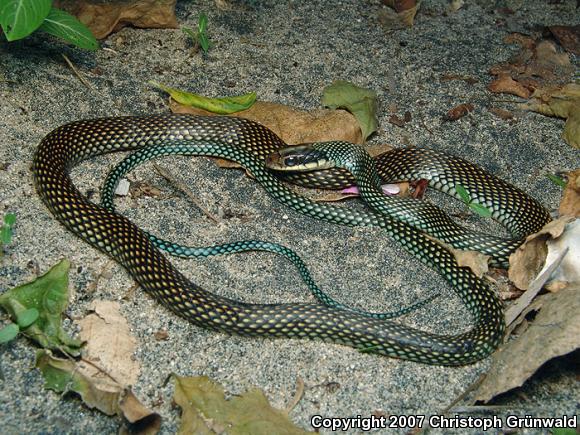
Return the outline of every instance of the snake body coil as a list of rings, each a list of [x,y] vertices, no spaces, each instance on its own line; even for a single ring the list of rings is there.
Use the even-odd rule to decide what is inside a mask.
[[[144,289],[171,310],[197,325],[221,331],[251,336],[308,338],[343,344],[381,354],[430,364],[461,365],[476,361],[491,353],[502,339],[504,328],[502,305],[492,290],[468,270],[458,266],[453,255],[426,236],[408,225],[385,216],[313,203],[289,190],[264,168],[262,159],[277,148],[287,146],[274,133],[259,124],[239,118],[215,117],[195,117],[184,115],[161,115],[148,117],[125,117],[78,121],[58,128],[45,137],[40,144],[35,155],[32,170],[38,193],[51,212],[66,228],[119,262]],[[147,150],[153,157],[172,147],[188,149],[190,154],[216,156],[237,161],[246,167],[273,197],[303,213],[329,222],[380,226],[422,261],[438,270],[452,285],[473,316],[474,325],[469,332],[453,335],[436,335],[392,322],[383,321],[313,303],[271,304],[247,304],[216,295],[201,288],[184,277],[153,245],[146,234],[130,221],[117,213],[109,211],[85,199],[72,182],[69,173],[72,166],[95,156],[119,151]]]

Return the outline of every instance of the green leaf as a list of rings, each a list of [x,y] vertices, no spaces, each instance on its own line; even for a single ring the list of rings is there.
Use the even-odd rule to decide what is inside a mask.
[[[18,334],[20,330],[19,326],[15,323],[11,323],[0,329],[0,344],[6,343],[14,339]]]
[[[355,116],[360,126],[364,140],[377,130],[378,123],[376,115],[377,109],[377,97],[374,91],[360,87],[346,81],[338,80],[331,85],[326,87],[323,92],[322,105],[333,109],[342,108],[347,110]]]
[[[35,308],[30,308],[21,313],[17,315],[17,323],[20,327],[20,328],[24,329],[28,327],[34,323],[39,317],[39,311]]]
[[[15,224],[16,220],[16,216],[12,213],[7,213],[4,217],[4,222],[7,226],[11,227]]]
[[[164,85],[150,80],[148,83],[170,94],[173,99],[179,103],[184,105],[198,108],[218,114],[229,114],[245,110],[252,106],[256,99],[256,93],[254,92],[238,96],[218,98],[210,98],[196,94],[186,92],[173,88]]]
[[[197,41],[198,35],[191,29],[186,27],[182,27],[181,29],[183,33],[190,37],[193,43],[196,43]]]
[[[457,194],[458,194],[462,201],[469,205],[471,202],[471,197],[465,188],[460,184],[456,184],[455,186],[455,190]]]
[[[226,401],[223,387],[205,376],[191,377],[181,377],[173,374],[175,389],[174,400],[182,409],[182,419],[178,434],[208,434],[221,433],[226,427],[228,433],[233,435],[252,434],[256,435],[277,433],[282,434],[303,434],[307,433],[294,425],[290,420],[285,412],[272,407],[260,389],[253,389]]]
[[[209,48],[209,41],[205,33],[200,33],[199,36],[199,43],[204,53],[208,53],[207,52]]]
[[[45,20],[40,29],[48,33],[58,37],[77,46],[77,47],[89,50],[97,50],[99,45],[90,29],[73,16],[66,12],[55,8],[52,8],[48,16]]]
[[[13,288],[0,295],[0,306],[10,314],[14,321],[31,308],[37,309],[39,315],[35,322],[22,332],[43,347],[64,351],[72,355],[79,355],[82,342],[69,337],[62,328],[61,321],[62,314],[68,305],[68,273],[70,266],[69,260],[62,260],[46,273],[29,283]]]
[[[578,433],[576,429],[574,428],[554,428],[552,431],[552,435],[577,435]]]
[[[567,184],[565,180],[558,176],[553,174],[547,174],[546,177],[556,185],[562,188],[565,188]]]
[[[9,244],[12,238],[12,229],[8,226],[2,226],[0,229],[0,243],[4,245],[5,245]]]
[[[478,214],[483,217],[487,218],[491,217],[492,213],[488,208],[482,205],[477,203],[472,202],[468,204],[471,209]]]
[[[40,27],[44,20],[48,15],[51,8],[52,0],[0,0],[0,24],[8,41],[12,41],[24,38]]]
[[[198,29],[200,34],[201,34],[205,33],[207,26],[208,19],[206,14],[205,13],[201,13],[199,18],[198,25]]]

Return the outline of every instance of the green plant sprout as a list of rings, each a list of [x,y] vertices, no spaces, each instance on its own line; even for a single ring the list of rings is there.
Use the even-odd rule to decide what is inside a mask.
[[[565,180],[560,177],[560,176],[552,174],[547,174],[546,177],[556,185],[562,188],[565,188],[567,184]]]
[[[486,218],[491,217],[492,213],[488,208],[478,203],[474,203],[470,195],[467,191],[461,184],[457,184],[455,187],[456,192],[464,203],[475,212],[481,216]]]
[[[206,32],[208,19],[206,14],[202,12],[199,17],[198,24],[197,33],[191,29],[186,27],[182,27],[182,31],[191,38],[194,45],[194,49],[201,48],[205,55],[207,53],[210,45],[208,37]]]
[[[13,227],[16,221],[16,216],[11,213],[7,213],[4,217],[3,224],[0,228],[0,257],[4,256],[3,255],[3,247],[11,242],[13,233]]]
[[[53,0],[0,0],[0,26],[7,41],[15,41],[26,37],[38,30],[48,33],[84,49],[93,50],[98,49],[99,45],[91,31],[75,17],[62,10],[52,7]]]

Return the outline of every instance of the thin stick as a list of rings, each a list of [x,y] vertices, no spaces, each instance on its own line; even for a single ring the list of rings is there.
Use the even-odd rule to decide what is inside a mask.
[[[73,72],[81,82],[86,87],[90,89],[94,89],[93,88],[89,81],[85,78],[84,78],[78,70],[70,60],[65,54],[61,54],[61,55],[64,59]]]
[[[165,169],[157,164],[153,163],[153,165],[158,173],[164,178],[184,193],[203,214],[215,223],[219,225],[220,221],[217,217],[207,210],[195,196],[191,190],[183,183],[178,180],[174,177]]]

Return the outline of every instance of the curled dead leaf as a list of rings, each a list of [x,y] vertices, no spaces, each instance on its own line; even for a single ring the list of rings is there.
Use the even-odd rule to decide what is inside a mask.
[[[474,106],[469,103],[465,103],[457,106],[449,110],[444,117],[444,121],[454,121],[459,119],[463,117],[474,110]]]
[[[393,30],[406,27],[411,27],[414,22],[414,18],[420,6],[421,2],[420,0],[383,0],[383,3],[393,9],[393,10],[386,9],[379,12],[379,20],[383,26],[388,30]]]
[[[481,277],[488,272],[489,268],[489,262],[490,256],[481,253],[476,251],[467,251],[461,250],[451,249],[451,251],[454,255],[460,267],[467,267],[473,271],[476,276]]]
[[[547,224],[543,229],[538,232],[527,237],[525,242],[510,256],[509,261],[510,266],[508,273],[509,279],[519,288],[525,290],[541,271],[544,266],[549,250],[549,241],[556,239],[561,236],[568,224],[575,219],[564,216]]]
[[[580,169],[577,169],[566,174],[568,181],[564,190],[558,211],[560,215],[565,215],[569,216],[580,217]]]
[[[143,28],[178,28],[175,12],[176,0],[126,0],[115,2],[105,2],[93,0],[55,0],[54,6],[65,10],[75,16],[89,28],[97,39],[102,39],[128,25]]]
[[[515,118],[512,112],[500,108],[492,107],[488,110],[496,116],[504,120],[514,120]]]
[[[502,73],[493,81],[488,85],[488,89],[492,92],[497,93],[506,93],[518,96],[527,99],[531,96],[532,92],[520,83],[514,80],[510,75],[506,73]]]
[[[484,380],[477,388],[474,400],[486,402],[500,394],[522,385],[529,378],[546,362],[553,358],[570,353],[580,347],[580,286],[572,286],[557,293],[540,296],[534,303],[533,309],[539,311],[534,320],[518,338],[509,342],[494,355],[492,365]]]
[[[567,119],[562,136],[566,142],[575,147],[580,149],[580,84],[570,83],[563,86],[549,87],[538,89],[533,93],[531,102],[519,105],[522,109],[535,111],[550,116],[555,116]]]
[[[48,350],[42,350],[37,353],[36,366],[42,373],[46,383],[45,387],[63,393],[74,392],[80,395],[84,403],[90,408],[95,408],[108,415],[123,415],[130,423],[138,425],[142,433],[157,433],[160,427],[161,420],[160,416],[143,406],[130,389],[123,386],[111,379],[109,375],[93,365],[82,360],[78,362],[71,359],[62,359],[54,357]]]
[[[575,26],[550,26],[549,29],[550,31],[556,38],[565,50],[576,55],[576,56],[580,56],[580,24]]]
[[[258,101],[250,108],[232,115],[252,120],[264,125],[273,131],[288,144],[294,144],[333,140],[340,140],[359,144],[363,143],[360,127],[355,117],[345,110],[327,110],[323,109],[310,112],[275,103]],[[183,106],[170,99],[170,109],[175,113],[188,113],[196,115],[212,115],[212,113],[201,110]]]

